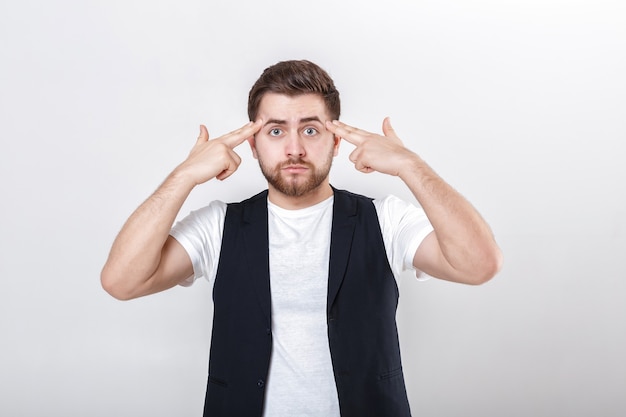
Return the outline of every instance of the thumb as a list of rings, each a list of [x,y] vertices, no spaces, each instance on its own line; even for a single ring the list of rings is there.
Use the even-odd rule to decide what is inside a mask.
[[[209,138],[209,134],[207,129],[205,125],[200,125],[200,133],[197,140],[197,144],[204,142],[207,142]]]
[[[395,131],[391,125],[390,119],[389,117],[385,117],[383,121],[382,128],[383,132],[386,137],[392,137],[397,138]]]

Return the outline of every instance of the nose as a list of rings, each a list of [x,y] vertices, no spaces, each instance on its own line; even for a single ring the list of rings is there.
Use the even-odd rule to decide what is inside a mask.
[[[297,133],[290,133],[286,139],[286,147],[285,151],[287,156],[292,157],[302,157],[306,154],[305,149],[303,145],[302,140]]]

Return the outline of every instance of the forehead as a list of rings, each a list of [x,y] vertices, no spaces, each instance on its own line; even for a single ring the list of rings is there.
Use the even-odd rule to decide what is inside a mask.
[[[329,120],[330,117],[322,97],[316,94],[305,94],[294,96],[272,93],[266,93],[262,98],[258,110],[257,117],[265,120],[274,119],[288,121],[295,121],[306,118],[317,117],[322,121]]]

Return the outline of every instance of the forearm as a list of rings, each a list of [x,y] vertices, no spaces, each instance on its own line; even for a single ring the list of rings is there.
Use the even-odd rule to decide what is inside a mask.
[[[494,239],[491,229],[478,212],[467,200],[447,183],[418,156],[414,155],[399,174],[400,178],[405,182],[424,210],[432,225],[442,254],[446,261],[451,266],[452,276],[446,278],[467,283],[481,283],[491,278],[501,266],[501,253]]]
[[[193,188],[214,178],[224,180],[234,173],[241,162],[241,158],[234,152],[234,148],[253,136],[261,128],[262,120],[258,120],[213,140],[209,140],[208,131],[204,125],[200,125],[200,134],[188,157],[170,174],[159,188],[131,215],[113,243],[109,257],[102,271],[101,277],[102,285],[111,295],[121,299],[128,299],[164,290],[177,284],[192,272],[191,262],[184,248],[173,239],[168,240],[169,232],[180,209]]]
[[[193,188],[195,184],[180,172],[175,170],[149,198],[137,208],[124,225],[113,243],[108,259],[103,269],[101,278],[104,288],[111,292],[123,293],[140,286],[151,277],[158,268],[161,258],[161,253],[173,223],[184,202]]]
[[[407,185],[421,205],[434,228],[434,234],[430,234],[422,243],[415,254],[413,264],[424,272],[444,279],[471,284],[482,283],[489,279],[499,270],[501,263],[501,254],[489,227],[472,205],[434,172],[418,155],[404,146],[391,126],[389,118],[385,118],[382,125],[384,136],[373,134],[347,125],[339,121],[327,122],[325,127],[357,147],[349,157],[359,171],[367,173],[375,171],[400,177]]]

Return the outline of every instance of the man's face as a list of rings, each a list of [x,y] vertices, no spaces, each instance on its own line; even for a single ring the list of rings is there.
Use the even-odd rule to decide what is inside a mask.
[[[333,157],[337,155],[340,140],[325,128],[325,122],[330,119],[322,98],[314,94],[306,94],[293,97],[268,92],[263,97],[258,108],[257,119],[263,119],[263,126],[250,142],[254,157],[258,159],[263,174],[267,180],[270,187],[289,197],[301,197],[327,183]]]

